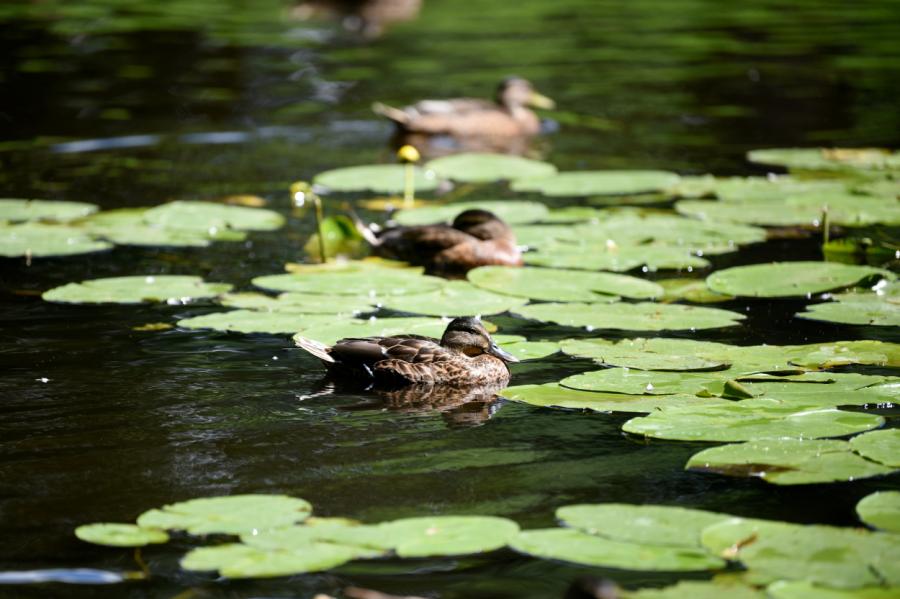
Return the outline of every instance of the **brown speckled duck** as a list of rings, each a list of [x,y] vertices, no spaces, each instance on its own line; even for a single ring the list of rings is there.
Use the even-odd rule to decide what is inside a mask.
[[[400,129],[406,132],[463,137],[500,137],[531,136],[540,132],[540,119],[528,106],[539,108],[552,109],[555,105],[553,101],[535,91],[530,82],[519,77],[510,77],[503,80],[498,87],[494,102],[479,99],[463,98],[444,100],[424,100],[402,108],[397,108],[378,103],[373,105],[373,111],[395,122]]]
[[[376,255],[426,267],[428,271],[444,273],[464,273],[478,266],[493,265],[522,266],[522,257],[513,232],[509,226],[492,212],[476,209],[460,212],[451,225],[439,224],[420,226],[404,226],[391,228],[375,233],[365,227],[359,227]]]
[[[300,337],[296,338],[296,345],[322,360],[330,374],[361,379],[369,379],[379,385],[390,386],[425,383],[465,386],[507,382],[510,375],[507,363],[518,362],[517,358],[497,346],[478,318],[462,317],[450,322],[440,340],[416,335],[341,339],[332,346],[327,346],[316,341]]]

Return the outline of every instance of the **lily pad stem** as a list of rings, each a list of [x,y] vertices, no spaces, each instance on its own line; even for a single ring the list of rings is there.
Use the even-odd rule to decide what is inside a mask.
[[[327,262],[327,257],[325,247],[325,241],[322,226],[323,218],[322,203],[318,195],[313,195],[314,208],[314,212],[316,224],[320,257],[320,261],[323,263]]]

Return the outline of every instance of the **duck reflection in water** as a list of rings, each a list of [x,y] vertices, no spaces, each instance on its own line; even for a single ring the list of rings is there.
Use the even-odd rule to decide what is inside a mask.
[[[440,340],[417,335],[341,339],[332,346],[301,337],[296,338],[297,345],[322,361],[330,376],[341,382],[358,382],[372,387],[385,407],[407,411],[437,410],[461,422],[480,423],[488,419],[496,408],[497,392],[507,386],[510,376],[508,364],[519,360],[495,344],[479,319],[471,317],[460,317],[450,322]]]

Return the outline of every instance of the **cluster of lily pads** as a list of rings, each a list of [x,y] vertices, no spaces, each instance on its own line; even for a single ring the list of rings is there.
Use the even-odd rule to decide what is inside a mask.
[[[738,577],[726,575],[708,582],[682,582],[668,588],[625,591],[623,596],[637,599],[691,597],[728,591],[728,596],[786,599],[824,596],[877,598],[895,596],[900,586],[900,492],[877,492],[866,497],[856,505],[860,520],[877,530],[810,525],[734,517],[726,514],[668,506],[613,504],[568,505],[555,510],[562,527],[522,531],[512,519],[484,516],[421,516],[368,525],[344,518],[311,517],[312,506],[303,499],[280,495],[246,495],[196,499],[149,510],[138,517],[135,524],[99,523],[79,526],[74,534],[86,542],[115,547],[137,547],[168,542],[170,531],[184,531],[210,543],[190,550],[180,561],[182,569],[194,571],[215,571],[227,578],[271,577],[330,570],[353,560],[431,558],[491,552],[505,547],[530,556],[604,568],[675,572],[719,572],[736,563],[746,569]]]

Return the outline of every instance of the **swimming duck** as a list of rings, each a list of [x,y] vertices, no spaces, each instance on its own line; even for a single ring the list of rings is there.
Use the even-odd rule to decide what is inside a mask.
[[[519,360],[495,344],[479,319],[462,316],[450,322],[440,340],[416,335],[340,339],[332,347],[300,336],[295,338],[298,346],[321,360],[331,374],[371,380],[382,386],[396,386],[421,383],[448,384],[464,386],[508,381],[510,375],[507,364]]]
[[[405,226],[389,228],[377,233],[357,222],[358,227],[373,249],[373,253],[382,257],[405,261],[420,266],[425,266],[427,270],[448,273],[464,273],[473,268],[486,265],[522,266],[522,258],[513,232],[509,226],[492,212],[478,209],[462,211],[454,220],[452,225],[438,224],[419,226]]]
[[[502,137],[531,136],[540,132],[540,119],[528,106],[547,109],[555,108],[555,104],[552,100],[536,92],[531,83],[521,77],[510,77],[503,80],[498,87],[494,102],[480,99],[466,98],[443,100],[424,100],[402,108],[397,108],[378,103],[373,104],[373,111],[395,122],[402,131],[434,135],[443,134],[458,137]]]

